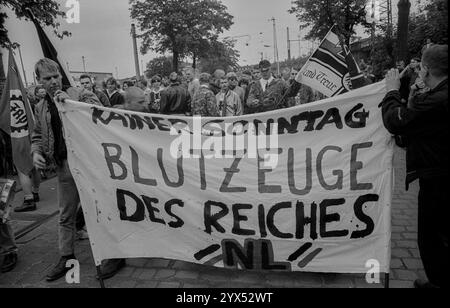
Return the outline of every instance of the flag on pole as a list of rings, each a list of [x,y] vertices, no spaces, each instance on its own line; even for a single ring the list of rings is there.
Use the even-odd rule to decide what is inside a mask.
[[[302,68],[300,73],[302,78],[300,82],[318,91],[328,97],[332,97],[350,91],[352,88],[355,89],[364,85],[364,79],[355,60],[347,46],[342,47],[336,25],[330,29],[330,30],[314,53],[310,57],[306,63]]]
[[[8,73],[7,78],[0,102],[0,128],[10,135],[11,139],[13,159],[16,167],[21,173],[29,174],[33,168],[33,163],[31,155],[31,135],[34,124],[34,118],[30,104],[15,61],[12,50],[9,50]]]
[[[41,46],[43,51],[44,57],[48,58],[56,62],[60,67],[60,71],[62,75],[62,80],[63,88],[75,87],[76,86],[72,78],[70,73],[62,63],[67,63],[62,60],[60,56],[56,50],[50,39],[47,35],[44,30],[40,25],[31,12],[29,12],[30,17],[34,24],[36,28]]]

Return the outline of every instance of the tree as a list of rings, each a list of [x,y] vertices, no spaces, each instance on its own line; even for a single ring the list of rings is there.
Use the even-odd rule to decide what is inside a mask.
[[[173,61],[172,57],[161,56],[150,61],[147,65],[146,77],[149,79],[153,76],[158,74],[162,76],[169,76],[172,71],[173,73],[172,59]]]
[[[222,69],[226,71],[230,71],[235,70],[239,67],[238,63],[239,57],[239,52],[234,49],[235,41],[231,39],[226,39],[222,41],[216,41],[212,43],[207,51],[204,56],[199,59],[199,64],[201,71],[213,73],[217,69]]]
[[[0,8],[8,8],[12,10],[17,18],[22,19],[29,20],[28,13],[30,10],[38,22],[45,26],[49,26],[55,29],[55,33],[61,38],[66,35],[70,35],[66,30],[61,33],[56,31],[60,25],[57,21],[59,17],[64,17],[65,13],[60,10],[60,5],[54,0],[23,0],[19,1],[15,0],[0,0]],[[8,32],[5,26],[5,22],[8,17],[6,12],[2,11],[0,14],[0,47],[15,47],[15,43],[8,36]],[[0,52],[0,83],[4,83],[5,75],[2,58],[3,56]],[[2,91],[4,87],[0,87],[0,91]]]
[[[423,46],[427,44],[427,40],[430,39],[432,43],[444,44],[448,44],[448,0],[434,0],[432,1],[427,1],[418,7],[418,14],[410,18],[408,44],[408,48],[412,56],[420,56]]]
[[[227,11],[227,7],[222,4],[220,0],[130,0],[131,8],[131,16],[136,22],[142,33],[137,36],[143,39],[141,50],[143,54],[150,50],[160,53],[164,53],[168,51],[172,52],[173,56],[173,66],[174,70],[178,70],[178,63],[180,58],[190,55],[197,57],[196,51],[199,51],[199,45],[192,42],[202,42],[201,46],[204,46],[204,42],[212,43],[217,41],[218,35],[224,31],[229,29],[233,23],[233,18]]]
[[[406,63],[409,59],[408,40],[408,30],[409,16],[411,4],[409,0],[399,0],[398,5],[398,22],[397,39],[397,43],[398,51],[397,49],[398,60],[402,60]]]
[[[323,39],[334,24],[337,24],[339,30],[344,38],[346,45],[350,45],[351,36],[355,34],[354,28],[358,25],[362,25],[366,27],[370,27],[366,20],[366,8],[367,0],[294,0],[292,8],[288,11],[292,14],[295,14],[300,23],[300,28],[306,28],[311,27],[308,33],[305,37],[307,39]]]

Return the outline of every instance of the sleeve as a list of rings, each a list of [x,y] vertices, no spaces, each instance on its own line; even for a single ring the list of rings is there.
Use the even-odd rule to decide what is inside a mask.
[[[39,106],[36,108],[36,112],[35,121],[32,133],[31,144],[31,155],[35,154],[33,153],[38,153],[43,154],[42,141],[42,125],[41,121],[42,117],[42,110],[43,110],[42,106],[37,105]]]
[[[419,125],[413,125],[417,120],[419,114],[418,112],[408,108],[401,102],[401,96],[399,91],[390,91],[385,97],[381,104],[382,108],[382,112],[383,122],[387,130],[391,133],[395,135],[407,135],[412,133],[417,132],[423,129],[423,125],[417,124]]]

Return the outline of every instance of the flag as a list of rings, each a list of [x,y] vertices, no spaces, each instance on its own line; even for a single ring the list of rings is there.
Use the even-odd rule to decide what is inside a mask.
[[[40,25],[38,21],[36,20],[31,12],[29,12],[30,17],[32,20],[36,28],[41,46],[43,51],[44,57],[48,58],[56,62],[60,67],[60,71],[62,76],[62,80],[63,88],[75,87],[76,86],[73,80],[69,71],[61,63],[65,63],[58,54],[50,39],[47,35],[44,30]]]
[[[330,30],[317,49],[311,56],[302,68],[300,73],[302,78],[300,82],[318,91],[328,97],[332,97],[360,87],[364,85],[364,78],[348,47],[341,43],[338,34],[336,24]]]
[[[12,50],[9,50],[8,73],[7,78],[0,102],[0,128],[10,135],[12,146],[12,152],[15,166],[22,174],[29,174],[33,168],[33,163],[31,155],[31,135],[34,124],[34,118],[30,104],[28,100],[26,91],[20,77],[18,68],[15,61]]]

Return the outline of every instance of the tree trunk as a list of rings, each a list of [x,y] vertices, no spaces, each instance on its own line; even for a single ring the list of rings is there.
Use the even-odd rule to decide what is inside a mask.
[[[409,0],[400,0],[398,4],[398,23],[397,46],[398,49],[397,54],[397,60],[400,61],[402,60],[405,61],[405,64],[408,63],[409,58],[408,43],[408,36],[409,16],[411,4]]]
[[[197,66],[197,58],[195,52],[193,55],[193,69],[195,70]]]
[[[173,49],[173,64],[172,62],[173,70],[174,72],[178,72],[179,53],[177,50]]]

